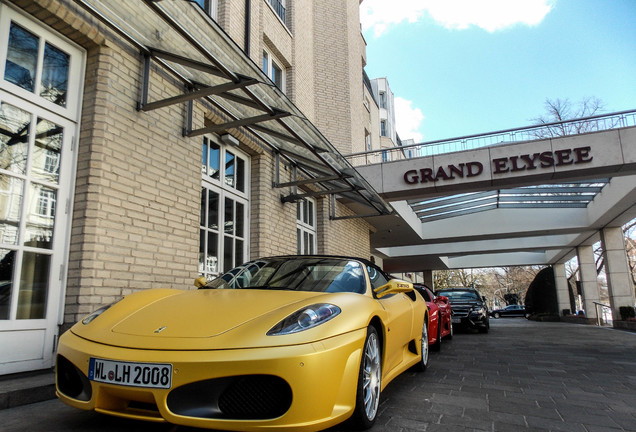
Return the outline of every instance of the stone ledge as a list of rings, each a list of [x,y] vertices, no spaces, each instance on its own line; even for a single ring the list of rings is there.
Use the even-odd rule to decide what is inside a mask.
[[[591,318],[588,318],[584,316],[574,315],[565,315],[560,317],[560,320],[563,322],[579,324],[595,325],[596,324],[596,320]]]
[[[636,321],[626,321],[618,320],[613,322],[613,327],[616,329],[627,330],[632,332],[636,332]]]
[[[55,398],[55,378],[52,369],[22,373],[11,375],[0,377],[0,410],[7,409]]]

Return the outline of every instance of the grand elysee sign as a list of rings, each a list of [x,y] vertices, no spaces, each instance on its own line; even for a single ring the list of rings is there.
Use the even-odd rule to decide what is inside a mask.
[[[493,174],[501,174],[573,165],[589,163],[593,160],[590,146],[558,150],[494,158],[491,161]],[[484,167],[482,163],[477,161],[445,165],[439,167],[436,171],[430,168],[412,169],[404,172],[403,177],[407,184],[434,182],[463,178],[477,177],[483,173]]]

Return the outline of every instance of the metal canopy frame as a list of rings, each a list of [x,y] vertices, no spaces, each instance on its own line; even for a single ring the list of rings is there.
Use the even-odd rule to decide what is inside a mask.
[[[501,208],[585,208],[610,180],[605,178],[591,181],[584,181],[547,185],[531,186],[461,194],[425,200],[417,199],[406,201],[422,223],[438,220]]]
[[[196,3],[188,0],[144,0],[133,2],[122,2],[118,0],[74,0],[98,20],[138,49],[143,56],[142,84],[137,109],[146,112],[182,103],[188,104],[182,135],[189,137],[196,137],[206,133],[231,133],[238,130],[255,136],[259,145],[276,156],[277,166],[282,163],[293,168],[294,182],[281,182],[278,168],[272,187],[280,188],[293,187],[293,192],[281,197],[281,202],[293,202],[308,196],[337,196],[362,204],[372,210],[374,216],[393,214],[393,209],[318,130],[241,49]],[[154,101],[149,100],[150,87],[153,76],[153,64],[184,84],[182,94],[169,95]],[[205,126],[194,130],[194,103],[198,102],[215,108],[217,117],[214,123],[207,117]],[[310,191],[298,193],[297,186],[312,186]],[[141,14],[144,19],[129,19]]]

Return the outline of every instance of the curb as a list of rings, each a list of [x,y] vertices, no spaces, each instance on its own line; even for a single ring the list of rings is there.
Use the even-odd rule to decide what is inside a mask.
[[[52,369],[45,369],[47,370],[16,374],[0,377],[0,410],[12,408],[28,404],[49,400],[55,398],[55,377]]]

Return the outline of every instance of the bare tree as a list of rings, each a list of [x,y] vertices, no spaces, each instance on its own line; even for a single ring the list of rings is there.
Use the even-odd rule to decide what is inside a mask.
[[[453,270],[435,271],[433,276],[434,278],[434,286],[435,290],[446,288],[461,287],[478,287],[483,285],[483,279],[481,273],[477,271],[462,269],[457,270]]]
[[[599,98],[593,97],[587,97],[574,105],[568,98],[562,99],[546,99],[544,106],[546,111],[544,115],[530,120],[535,124],[545,126],[535,130],[533,133],[537,138],[548,138],[579,134],[599,130],[599,125],[596,120],[587,118],[600,114],[606,109],[604,104]],[[571,121],[576,119],[583,119],[579,121]]]

